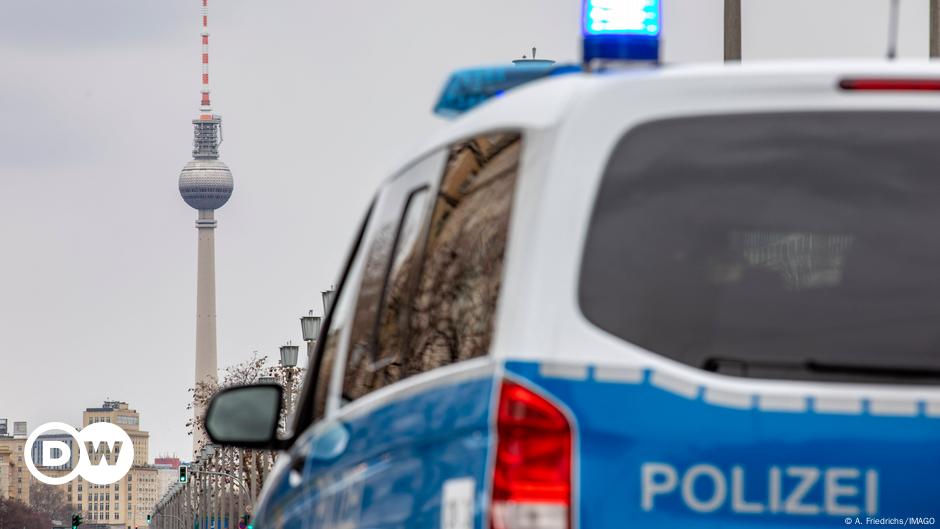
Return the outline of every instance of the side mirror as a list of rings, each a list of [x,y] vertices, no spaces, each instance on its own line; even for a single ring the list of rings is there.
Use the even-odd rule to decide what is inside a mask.
[[[281,408],[283,388],[277,384],[259,384],[227,388],[215,395],[210,404],[206,415],[205,428],[211,440],[216,444],[250,448],[277,448],[278,444],[277,432]]]

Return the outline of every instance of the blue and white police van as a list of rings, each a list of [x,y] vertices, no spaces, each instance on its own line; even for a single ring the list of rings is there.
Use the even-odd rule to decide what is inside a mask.
[[[281,388],[261,385],[228,389],[216,397],[208,413],[207,430],[216,443],[283,450],[254,512],[257,529],[399,528],[429,529],[775,528],[934,524],[940,509],[940,69],[929,63],[836,63],[627,68],[512,67],[458,72],[445,89],[437,111],[462,114],[381,186],[355,238],[287,439],[276,438]],[[658,1],[587,1],[584,17],[585,58],[656,58],[660,28]]]

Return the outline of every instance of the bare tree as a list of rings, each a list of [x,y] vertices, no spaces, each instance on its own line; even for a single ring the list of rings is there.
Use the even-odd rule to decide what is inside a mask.
[[[48,529],[52,524],[49,516],[29,507],[25,504],[16,500],[12,500],[8,498],[0,498],[0,529]]]
[[[275,454],[265,450],[251,450],[228,447],[218,447],[208,464],[212,472],[224,473],[225,477],[215,476],[207,493],[219,510],[224,503],[226,511],[249,508],[244,499],[255,497],[274,462]],[[287,408],[287,403],[297,403],[296,398],[305,369],[278,365],[269,367],[267,357],[255,354],[251,359],[225,368],[218,382],[201,382],[191,389],[192,400],[187,409],[208,409],[208,402],[221,390],[228,387],[257,383],[263,377],[269,377],[286,388],[280,422],[281,429],[285,427],[290,412]],[[203,428],[204,416],[188,420],[187,427],[191,436],[197,428]]]
[[[65,499],[63,491],[54,486],[49,485],[33,480],[30,484],[30,506],[32,510],[49,517],[52,520],[66,523],[69,521],[72,514],[71,510]]]
[[[194,396],[187,409],[191,410],[195,408],[206,410],[210,401],[217,392],[224,388],[255,383],[271,369],[267,365],[267,356],[259,356],[256,351],[252,358],[241,363],[226,367],[220,381],[199,381],[194,388],[190,388],[189,392]],[[190,418],[186,424],[189,434],[193,435],[196,430],[203,428],[204,416]]]

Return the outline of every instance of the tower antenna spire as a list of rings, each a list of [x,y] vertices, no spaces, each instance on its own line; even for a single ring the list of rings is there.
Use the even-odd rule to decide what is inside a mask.
[[[201,30],[201,66],[202,72],[200,110],[198,119],[193,120],[194,132],[193,157],[197,159],[219,159],[218,149],[221,142],[221,116],[213,115],[210,97],[209,70],[209,41],[208,18],[208,0],[199,0],[201,4],[202,25]]]
[[[201,99],[200,108],[200,119],[211,119],[212,113],[210,98],[209,75],[209,42],[208,19],[208,0],[201,0],[202,6],[202,29],[201,33],[202,43],[201,58],[202,66]]]

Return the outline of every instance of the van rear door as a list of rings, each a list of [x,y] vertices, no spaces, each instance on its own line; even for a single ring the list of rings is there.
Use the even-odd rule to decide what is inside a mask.
[[[933,400],[940,375],[940,117],[934,112],[836,111],[695,116],[650,122],[631,129],[616,145],[600,184],[585,243],[579,279],[579,307],[590,323],[619,340],[670,360],[627,370],[596,364],[580,375],[557,378],[532,363],[511,364],[511,371],[534,382],[572,410],[580,437],[579,496],[580,527],[828,527],[936,517],[940,510],[940,406]],[[811,397],[806,387],[839,388],[840,398]],[[748,391],[725,391],[727,380],[749,380]],[[689,378],[689,367],[702,371]]]

